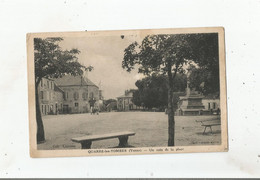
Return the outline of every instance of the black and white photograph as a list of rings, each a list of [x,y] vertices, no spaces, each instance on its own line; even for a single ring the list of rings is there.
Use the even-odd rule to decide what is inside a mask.
[[[116,0],[57,0],[53,1],[39,0],[0,0],[1,37],[0,76],[1,118],[0,133],[0,178],[136,178],[140,179],[183,178],[260,178],[260,123],[259,118],[260,100],[260,55],[259,51],[260,43],[260,0],[236,1],[210,0],[162,0],[128,0],[124,1]]]
[[[27,34],[30,119],[30,148],[32,157],[73,156],[131,154],[171,153],[194,152],[227,151],[227,122],[224,29],[220,27],[212,28],[168,29],[116,31],[52,33]]]

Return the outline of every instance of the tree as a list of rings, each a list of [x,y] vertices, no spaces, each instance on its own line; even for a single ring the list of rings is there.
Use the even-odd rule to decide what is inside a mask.
[[[135,65],[138,65],[138,72],[146,75],[150,75],[154,73],[160,74],[167,75],[168,81],[168,146],[174,146],[175,125],[174,116],[173,92],[174,82],[177,73],[183,73],[183,65],[187,63],[189,58],[191,59],[190,47],[187,38],[190,36],[186,34],[177,34],[175,35],[149,35],[145,37],[140,45],[136,42],[129,45],[125,50],[124,58],[122,63],[122,67],[126,69],[129,73],[133,69]]]
[[[168,81],[167,76],[158,74],[160,75],[153,74],[152,76],[149,76],[140,80],[136,81],[135,85],[139,88],[134,92],[133,97],[133,101],[137,106],[143,105],[149,109],[152,108],[158,108],[163,109],[167,107],[168,97]],[[187,78],[185,74],[177,74],[174,80],[175,87],[174,85],[173,90],[173,92],[176,92],[185,91],[186,86],[187,82]],[[177,97],[173,99],[174,108],[175,106],[176,108],[178,100],[178,97]]]
[[[117,102],[117,100],[115,99],[107,99],[109,100],[104,100],[104,105],[106,106],[111,103],[113,102]]]
[[[198,64],[199,67],[191,66],[190,71],[190,88],[194,88],[205,95],[214,94],[215,96],[219,96],[219,62],[218,39],[218,34],[216,33],[208,33],[204,34],[195,34],[191,36],[190,36],[188,40],[192,50],[192,58],[194,62]]]
[[[192,67],[189,69],[190,73],[190,78],[189,76],[190,85],[189,83],[190,88],[194,88],[196,90],[200,92],[204,95],[210,95],[215,97],[219,97],[220,93],[219,88],[219,80],[218,76],[208,69],[199,67],[200,68]]]
[[[129,73],[137,64],[138,68],[138,72],[146,75],[150,75],[153,73],[166,74],[168,79],[168,146],[174,146],[175,124],[174,117],[173,94],[174,80],[177,73],[182,73],[184,70],[183,65],[187,64],[190,59],[196,62],[202,67],[210,69],[215,72],[219,72],[218,71],[216,64],[218,64],[218,35],[215,33],[205,33],[201,34],[194,34],[154,35],[149,35],[145,37],[142,41],[140,45],[136,42],[129,45],[125,50],[124,58],[122,63],[122,67],[126,69]]]
[[[137,86],[138,90],[136,90],[133,94],[133,102],[137,105],[141,106],[142,105],[147,108],[150,109],[156,107],[154,108],[159,108],[167,105],[167,92],[165,95],[165,91],[167,91],[167,87],[166,80],[165,76],[161,75],[153,75],[140,80],[136,81],[135,85]],[[166,105],[165,103],[166,101]]]
[[[79,63],[77,56],[80,52],[78,49],[62,50],[58,43],[64,39],[58,37],[56,38],[44,38],[46,39],[38,38],[34,38],[34,50],[35,72],[35,83],[36,105],[36,110],[37,132],[37,143],[44,142],[45,140],[44,128],[42,120],[39,102],[38,88],[40,83],[43,78],[56,78],[61,77],[67,74],[74,75],[82,75],[84,70],[90,70],[94,69],[91,66],[87,67],[84,66]]]

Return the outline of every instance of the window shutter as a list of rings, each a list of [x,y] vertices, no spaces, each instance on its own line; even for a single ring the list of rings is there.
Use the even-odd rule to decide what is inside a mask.
[[[76,92],[74,94],[74,98],[76,101],[79,97],[79,94],[80,93]]]
[[[83,92],[82,97],[85,101],[87,98],[87,93],[85,92]]]

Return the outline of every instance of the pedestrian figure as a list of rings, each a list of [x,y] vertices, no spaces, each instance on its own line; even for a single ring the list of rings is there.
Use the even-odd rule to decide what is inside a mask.
[[[93,107],[91,105],[90,110],[92,116],[93,113]]]

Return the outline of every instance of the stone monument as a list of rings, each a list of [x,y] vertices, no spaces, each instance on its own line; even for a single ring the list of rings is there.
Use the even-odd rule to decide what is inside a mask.
[[[202,100],[203,96],[201,95],[196,91],[190,89],[189,84],[189,80],[187,80],[186,96],[180,96],[179,102],[179,106],[177,112],[178,115],[202,115],[205,108],[203,104],[202,105]]]

